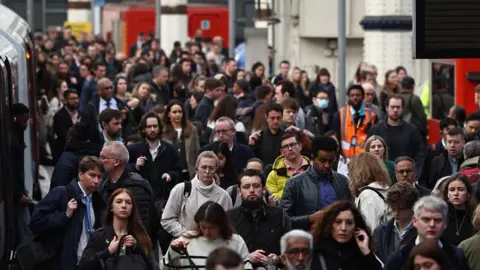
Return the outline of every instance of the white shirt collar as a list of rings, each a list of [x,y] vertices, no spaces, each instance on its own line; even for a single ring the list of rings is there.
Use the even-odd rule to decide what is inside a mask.
[[[415,241],[415,245],[418,245],[420,243],[420,239],[418,235]],[[438,239],[438,244],[440,248],[443,248],[443,243],[439,240]]]
[[[87,195],[82,186],[78,181],[77,183],[81,190],[83,194],[82,198],[83,197],[90,196],[92,195]]]

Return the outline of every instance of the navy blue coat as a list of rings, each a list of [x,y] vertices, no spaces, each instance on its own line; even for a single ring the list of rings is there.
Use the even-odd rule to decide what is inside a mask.
[[[250,159],[255,157],[252,149],[249,147],[245,145],[238,143],[234,143],[233,145],[231,158],[232,156],[232,162],[236,173],[238,174],[242,172],[246,166],[249,159]],[[210,150],[211,145],[206,145],[200,149],[200,153],[204,151]]]
[[[50,270],[67,270],[76,269],[77,263],[77,249],[81,234],[84,221],[84,216],[86,207],[81,201],[83,194],[78,184],[77,179],[73,179],[69,184],[73,192],[78,203],[78,207],[71,219],[66,216],[66,211],[69,198],[68,192],[66,187],[58,187],[49,192],[37,205],[32,215],[29,226],[33,233],[45,237],[51,235],[53,239],[55,235],[63,234],[61,249],[53,259]],[[105,204],[97,192],[92,195],[92,202],[95,214],[95,221],[94,228],[97,229],[101,227],[102,214],[105,208]]]

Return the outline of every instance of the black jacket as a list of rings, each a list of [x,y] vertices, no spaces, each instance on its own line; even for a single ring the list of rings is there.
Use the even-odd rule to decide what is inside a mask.
[[[280,206],[284,209],[291,220],[292,224],[292,228],[307,230],[309,229],[309,215],[313,214],[321,209],[320,186],[319,182],[315,177],[311,169],[307,169],[307,170],[293,177],[288,180],[284,189]],[[332,172],[332,183],[338,200],[352,200],[352,196],[348,186],[348,179],[344,176],[333,171]]]
[[[162,140],[156,157],[153,161],[149,150],[149,146],[147,142],[139,142],[127,146],[130,155],[129,162],[129,166],[131,171],[139,173],[144,179],[148,180],[154,192],[155,200],[167,200],[170,191],[175,184],[179,182],[181,173],[183,168],[181,160],[176,149],[170,144]],[[137,171],[135,167],[136,161],[141,156],[145,156],[147,159],[145,165],[140,167],[140,170]],[[161,178],[164,173],[170,174],[171,180],[168,184]]]
[[[155,243],[154,233],[159,228],[159,219],[157,216],[154,204],[154,197],[152,189],[148,181],[143,178],[139,174],[131,172],[127,169],[126,169],[116,183],[111,183],[109,179],[105,179],[98,191],[106,203],[107,203],[114,191],[120,188],[126,188],[132,193],[142,222],[153,243]]]
[[[255,156],[263,161],[265,165],[273,164],[275,160],[280,154],[281,138],[285,132],[280,128],[276,134],[272,134],[268,127],[262,131],[259,139],[255,143],[254,148],[253,146]]]
[[[448,154],[445,150],[441,155],[434,158],[432,163],[430,177],[428,185],[429,189],[434,187],[436,182],[442,177],[451,175],[453,173],[451,164],[448,158]],[[457,171],[459,171],[461,164],[463,161],[463,155],[461,155],[461,158],[457,160]]]
[[[55,113],[53,120],[53,131],[56,136],[54,145],[51,145],[53,157],[54,161],[58,161],[58,159],[63,151],[66,145],[67,141],[67,135],[69,128],[73,126],[72,118],[71,117],[65,106]]]
[[[14,172],[14,193],[13,195],[15,204],[19,200],[22,195],[26,194],[25,179],[25,163],[24,159],[26,146],[24,140],[24,129],[18,123],[13,123],[11,130],[11,158],[12,172]]]
[[[419,177],[422,171],[425,157],[425,146],[417,127],[409,123],[403,122],[398,126],[390,126],[385,121],[376,124],[371,127],[368,133],[368,137],[373,135],[377,135],[381,137],[385,140],[388,147],[388,156],[390,160],[394,160],[398,157],[403,156],[408,156],[415,160],[415,167],[417,171],[417,176]]]
[[[242,207],[233,208],[227,212],[227,214],[236,231],[244,240],[250,252],[253,252],[257,250],[264,250],[267,255],[272,253],[280,256],[280,244],[279,240],[286,232],[290,231],[290,222],[285,212],[279,207],[264,204],[256,217],[255,217],[246,209]]]
[[[384,270],[402,270],[407,261],[409,254],[412,249],[415,245],[415,242],[413,242],[402,246],[391,254],[390,255],[385,263]],[[469,270],[470,268],[467,260],[464,255],[463,251],[459,248],[449,244],[443,243],[442,249],[449,258],[451,263],[456,267],[455,270]]]
[[[417,232],[415,227],[410,228],[407,233],[400,242],[398,246],[396,245],[395,240],[396,234],[394,226],[394,220],[393,218],[385,224],[380,225],[376,228],[374,233],[376,254],[382,262],[386,262],[388,256],[401,246],[415,240],[417,236]]]
[[[101,263],[102,259],[104,262],[113,257],[110,253],[108,249],[109,244],[116,235],[112,224],[108,224],[102,228],[92,233],[90,237],[87,245],[85,248],[78,266],[78,270],[103,270]],[[138,243],[135,247],[126,249],[126,254],[133,254],[137,255],[144,260],[146,265],[147,265],[148,269],[154,269],[151,258],[149,258]]]
[[[204,96],[198,105],[195,112],[194,120],[197,121],[201,122],[204,126],[206,126],[208,118],[209,118],[214,109],[214,101],[208,97]]]
[[[313,104],[306,107],[306,129],[313,133],[316,137],[322,135],[328,131],[329,131],[332,121],[333,115],[327,113],[329,112],[324,112],[320,111],[316,105]],[[327,114],[327,118],[328,120],[326,124],[324,124],[323,118],[323,114]]]
[[[313,270],[329,270],[333,269],[352,270],[382,270],[382,265],[376,258],[373,252],[370,252],[367,256],[362,254],[354,238],[344,244],[340,244],[334,240],[331,239],[326,241],[318,247],[315,250],[312,256],[312,263],[310,269]],[[324,257],[326,269],[323,269],[321,264],[320,257]]]

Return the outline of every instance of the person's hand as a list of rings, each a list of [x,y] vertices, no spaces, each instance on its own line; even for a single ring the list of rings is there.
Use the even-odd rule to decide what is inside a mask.
[[[313,133],[306,129],[304,129],[303,132],[305,135],[311,138],[314,138],[315,136]]]
[[[264,265],[267,263],[267,259],[268,260],[264,250],[257,250],[253,252],[252,251],[249,255],[249,261],[255,264],[260,264]]]
[[[267,257],[272,259],[272,260],[274,264],[278,264],[280,261],[279,255],[278,257],[276,254],[272,253],[267,256]]]
[[[78,206],[77,201],[75,199],[71,199],[67,204],[67,207],[66,214],[68,218],[71,218],[73,214],[76,210]]]
[[[260,132],[256,132],[252,134],[251,134],[249,138],[249,145],[253,146],[260,137],[261,133],[260,135]]]
[[[360,229],[359,228],[356,232],[355,230],[354,236],[358,246],[360,249],[363,255],[367,255],[371,252],[369,246],[369,240],[370,240],[367,234],[364,230]]]
[[[137,158],[136,162],[136,166],[135,166],[137,170],[140,170],[140,167],[144,166],[146,162],[147,158],[144,156],[139,156],[141,157]]]
[[[273,195],[271,195],[268,199],[268,203],[273,206],[276,206],[278,203],[278,199]]]
[[[76,77],[71,77],[70,80],[72,84],[76,85],[78,82]]]
[[[180,254],[183,254],[183,252],[187,247],[189,243],[190,242],[180,239],[176,239],[171,242],[170,247],[175,251]]]
[[[299,128],[292,125],[293,126],[291,126],[286,129],[285,128],[285,132],[293,132],[291,131],[296,132],[300,132],[301,130]]]
[[[162,175],[162,179],[167,182],[170,182],[171,180],[171,178],[169,174],[165,173]]]
[[[127,104],[128,106],[133,109],[137,107],[139,105],[140,101],[138,98],[133,98],[131,99],[127,102]]]
[[[21,194],[23,195],[19,198],[19,205],[24,207],[28,206],[28,204],[30,200],[25,194]]]
[[[108,250],[111,255],[112,255],[116,252],[117,252],[119,245],[119,240],[121,240],[116,237],[118,236],[114,236],[114,237],[110,243],[108,247]]]
[[[130,247],[135,246],[135,245],[137,242],[135,238],[131,235],[128,235],[124,237],[124,242],[123,242],[126,247]]]
[[[308,217],[310,223],[312,223],[316,222],[318,218],[322,215],[322,210],[320,210],[316,212]]]

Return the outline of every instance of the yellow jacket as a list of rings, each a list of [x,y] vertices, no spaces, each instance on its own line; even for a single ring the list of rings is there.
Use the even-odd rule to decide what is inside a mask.
[[[277,157],[272,167],[272,171],[268,175],[266,182],[266,186],[267,190],[271,192],[273,196],[275,196],[278,200],[282,200],[283,191],[287,181],[289,179],[293,176],[289,174],[285,165],[285,158],[282,154],[281,156]],[[307,169],[310,164],[310,160],[306,157],[302,155],[305,165],[302,166],[303,171]]]

